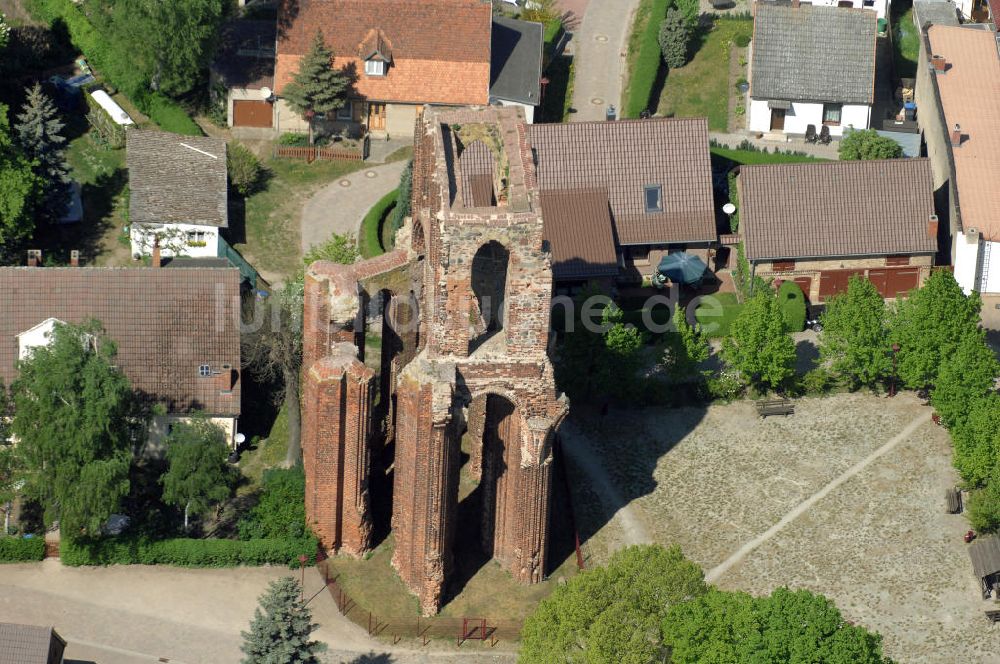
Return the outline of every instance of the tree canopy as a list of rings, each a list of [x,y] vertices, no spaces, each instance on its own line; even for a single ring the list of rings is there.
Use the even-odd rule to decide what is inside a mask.
[[[903,156],[902,146],[893,139],[879,135],[875,129],[847,131],[839,144],[839,156],[841,160],[870,160],[899,158]]]
[[[260,598],[260,603],[251,622],[249,631],[241,632],[243,642],[241,649],[245,656],[241,664],[274,664],[279,663],[320,664],[319,654],[327,648],[324,644],[310,639],[311,633],[319,626],[312,622],[311,612],[301,597],[301,587],[292,577],[283,577],[272,582]]]
[[[7,106],[0,104],[0,247],[9,250],[20,241],[30,237],[35,228],[34,209],[42,194],[43,182],[34,171],[35,163],[19,149],[12,139]]]
[[[225,432],[220,426],[202,417],[198,417],[190,421],[174,423],[166,441],[166,457],[169,469],[161,478],[164,502],[184,509],[184,529],[188,531],[190,514],[204,514],[215,504],[227,498],[230,493],[233,474],[227,460],[230,451]]]
[[[727,664],[735,662],[784,662],[844,664],[883,664],[891,661],[882,654],[880,635],[847,623],[835,605],[828,599],[805,590],[793,591],[779,587],[770,596],[754,597],[744,593],[713,590],[698,598],[672,606],[663,622],[664,642],[671,648],[670,661],[675,664]]]
[[[44,193],[41,197],[40,210],[49,220],[57,221],[66,213],[70,200],[70,168],[66,160],[66,138],[62,132],[64,125],[53,102],[42,90],[37,82],[28,92],[27,98],[15,126],[17,142],[27,157],[35,161],[34,171],[44,186]]]
[[[28,357],[18,363],[19,375],[12,386],[15,409],[11,431],[18,440],[17,451],[26,482],[23,492],[43,504],[47,521],[59,519],[63,534],[98,533],[102,525],[119,507],[130,486],[129,476],[136,413],[130,383],[115,367],[115,344],[104,335],[99,323],[92,322],[82,326],[58,324],[54,327],[49,345],[34,348]]]
[[[940,369],[931,397],[931,402],[947,427],[952,428],[963,424],[971,412],[971,406],[985,399],[994,390],[995,380],[1000,374],[1000,363],[991,347],[986,342],[985,331],[981,329],[974,329],[968,331]]]
[[[666,347],[663,358],[663,365],[671,379],[675,381],[683,381],[689,379],[696,373],[698,366],[710,356],[711,348],[699,329],[688,323],[685,309],[678,306],[675,311],[673,320],[674,324],[674,333],[669,335],[666,340]]]
[[[952,355],[963,338],[978,328],[981,303],[978,294],[965,295],[951,273],[946,270],[935,270],[925,281],[922,287],[897,304],[897,311],[890,324],[890,341],[899,344],[898,373],[904,384],[911,389],[921,389],[935,384],[942,366]]]
[[[887,338],[887,312],[884,300],[870,281],[861,277],[851,276],[847,290],[833,297],[828,303],[822,318],[823,329],[819,336],[820,357],[830,363],[830,368],[847,378],[853,389],[862,386],[872,387],[889,374],[891,367],[891,345]]]
[[[326,45],[322,31],[318,30],[308,52],[302,59],[292,81],[285,86],[282,95],[291,107],[306,118],[310,126],[310,142],[312,142],[312,128],[313,114],[333,112],[344,105],[347,91],[351,83],[345,73],[333,67],[333,53]]]
[[[773,293],[766,289],[760,289],[745,304],[730,328],[730,335],[723,341],[722,356],[725,362],[744,376],[750,383],[760,387],[775,389],[781,386],[794,374],[795,346],[785,327],[784,316]]]
[[[523,629],[520,661],[524,664],[548,664],[552,662],[614,662],[624,664],[645,664],[663,656],[659,625],[672,605],[698,597],[707,591],[701,568],[684,558],[677,545],[666,549],[655,544],[629,547],[614,553],[607,565],[582,572],[541,602],[535,611],[526,621]]]

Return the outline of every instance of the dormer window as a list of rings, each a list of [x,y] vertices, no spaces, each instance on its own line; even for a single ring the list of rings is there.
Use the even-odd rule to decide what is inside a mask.
[[[662,189],[662,185],[647,185],[645,188],[645,208],[647,213],[663,212]]]
[[[369,76],[385,76],[385,61],[370,59],[365,61],[365,74]]]

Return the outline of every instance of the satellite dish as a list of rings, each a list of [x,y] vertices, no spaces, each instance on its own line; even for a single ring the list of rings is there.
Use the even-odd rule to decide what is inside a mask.
[[[263,86],[260,90],[261,97],[266,100],[270,98],[273,93],[271,89],[267,86]]]
[[[732,203],[726,203],[722,209],[725,214],[730,215],[734,214],[736,211],[736,206]]]
[[[242,433],[237,433],[235,437],[235,441],[237,444],[241,444],[245,442],[246,438],[244,434]]]

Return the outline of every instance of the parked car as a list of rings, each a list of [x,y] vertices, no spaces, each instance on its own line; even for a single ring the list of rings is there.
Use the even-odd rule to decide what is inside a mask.
[[[825,311],[825,305],[821,304],[816,305],[808,305],[805,324],[805,329],[810,329],[818,333],[822,331],[823,327],[820,319]]]

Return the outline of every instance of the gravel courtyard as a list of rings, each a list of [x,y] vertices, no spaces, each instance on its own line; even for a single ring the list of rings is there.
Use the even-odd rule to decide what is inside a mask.
[[[782,585],[821,592],[832,598],[848,618],[884,634],[886,654],[900,662],[1000,662],[1000,626],[987,624],[962,535],[968,527],[964,517],[944,514],[944,489],[955,484],[947,432],[930,421],[931,410],[910,393],[891,398],[855,394],[797,400],[794,416],[758,419],[751,401],[699,409],[611,411],[602,426],[592,415],[570,419],[563,445],[568,448],[576,441],[604,467],[614,486],[600,487],[583,470],[584,464],[568,454],[577,502],[591,506],[578,515],[587,554],[595,564],[626,542],[679,543],[687,556],[702,565],[709,580],[723,588],[762,594]]]

